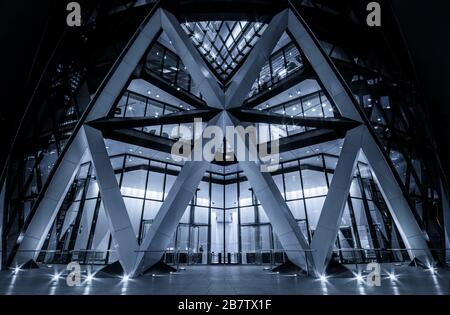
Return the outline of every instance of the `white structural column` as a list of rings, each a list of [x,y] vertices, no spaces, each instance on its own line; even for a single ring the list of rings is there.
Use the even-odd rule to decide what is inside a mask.
[[[165,200],[148,231],[141,245],[141,251],[139,252],[135,267],[135,273],[138,274],[148,267],[150,267],[159,261],[170,242],[175,232],[180,221],[195,193],[205,173],[209,167],[210,163],[206,161],[201,161],[193,162],[187,161],[184,165],[175,182],[167,195]]]
[[[138,244],[136,234],[133,229],[117,180],[106,149],[104,139],[101,132],[85,125],[83,128],[85,132],[88,146],[94,168],[95,168],[98,186],[108,221],[110,231],[114,240],[115,247],[114,249],[126,274],[132,273],[138,249]]]
[[[297,223],[274,181],[270,173],[264,173],[260,171],[260,166],[254,162],[244,161],[238,163],[242,169],[259,201],[260,201],[271,224],[274,232],[276,234],[288,257],[292,262],[306,271],[315,271],[314,262],[311,255],[308,244]]]
[[[1,192],[0,190],[0,249],[3,249],[3,239],[2,235],[3,231],[3,221],[5,196],[5,189],[6,185],[5,184],[1,187],[0,185]],[[2,266],[3,260],[2,262],[3,256],[1,252],[0,253],[0,266]]]
[[[42,246],[52,224],[82,161],[87,151],[87,145],[84,132],[81,127],[73,135],[61,157],[55,168],[53,176],[49,179],[49,183],[45,191],[42,192],[43,196],[37,207],[32,220],[23,235],[19,238],[20,244],[19,249],[15,256],[14,260],[16,264],[21,264],[31,259],[35,259]],[[153,40],[161,27],[160,8],[151,14],[153,15],[138,30],[133,42],[127,47],[122,58],[117,61],[112,70],[111,75],[102,90],[100,90],[93,100],[93,104],[89,104],[90,111],[86,119],[87,122],[106,116],[144,54],[146,50]]]
[[[288,10],[285,10],[273,17],[271,21],[261,37],[251,51],[246,61],[235,75],[229,88],[227,89],[225,99],[226,97],[225,105],[227,109],[240,107],[246,98],[247,98],[253,84],[259,76],[262,68],[269,58],[274,48],[287,27],[288,15]]]
[[[28,227],[23,235],[18,251],[15,256],[14,261],[15,265],[20,265],[32,259],[36,258],[54,221],[58,211],[77,173],[80,164],[87,151],[87,142],[83,133],[77,134],[66,153],[62,158],[59,164],[55,165],[56,169],[53,177],[50,182]]]
[[[440,184],[441,195],[442,200],[441,200],[443,212],[444,212],[444,218],[445,240],[445,245],[446,249],[445,252],[445,256],[448,262],[450,259],[450,205],[447,192],[444,184],[441,179]]]
[[[186,67],[193,80],[196,84],[202,95],[205,99],[208,106],[220,109],[223,109],[224,98],[224,94],[215,77],[210,70],[200,54],[181,27],[180,23],[174,15],[165,10],[161,10],[161,21],[163,29],[175,48],[176,52]]]
[[[363,131],[362,149],[368,161],[375,176],[376,181],[387,204],[391,214],[411,258],[417,258],[426,264],[431,264],[434,260],[431,254],[425,239],[425,235],[420,228],[404,196],[403,192],[400,188],[392,171],[387,165],[381,150],[374,140],[367,128]]]
[[[364,137],[362,145],[362,149],[371,164],[391,214],[399,230],[403,240],[409,252],[411,258],[418,258],[427,262],[434,261],[426,243],[424,235],[421,230],[415,219],[411,209],[395,177],[389,164],[379,146],[376,142],[373,135],[369,130],[370,126],[363,125],[360,130]],[[368,123],[367,121],[357,109],[359,105],[350,92],[345,87],[345,80],[339,75],[337,71],[333,71],[333,64],[326,55],[320,48],[319,43],[307,26],[303,19],[290,10],[288,20],[288,29],[306,57],[326,90],[338,108],[343,117],[352,119],[362,123]],[[321,244],[331,250],[335,241],[335,238],[330,245]],[[337,225],[341,218],[337,218],[338,220]]]
[[[309,246],[296,221],[271,175],[270,172],[261,172],[261,164],[246,159],[245,161],[238,161],[240,166],[248,180],[256,196],[261,203],[272,227],[288,257],[292,262],[306,271],[315,273],[315,264]],[[246,150],[245,155],[249,157],[249,145],[257,147],[252,138],[245,139],[245,135],[236,132],[236,136],[245,144],[244,150]],[[224,114],[222,123],[224,129],[228,126],[233,126],[237,122],[232,119],[229,114]],[[235,150],[240,149],[235,144]]]
[[[127,83],[129,79],[152,42],[155,39],[161,28],[161,9],[157,9],[147,23],[141,26],[138,31],[139,33],[130,45],[123,58],[120,60],[113,66],[110,78],[102,90],[98,91],[99,94],[86,120],[88,122],[107,116],[111,108]]]
[[[363,122],[361,116],[355,107],[353,97],[346,92],[338,77],[338,74],[333,71],[326,58],[313,39],[313,34],[308,32],[306,24],[304,21],[300,22],[296,15],[289,9],[288,20],[288,29],[294,40],[299,46],[301,50],[316,73],[324,87],[334,101],[340,112],[343,116],[359,122]]]
[[[210,166],[210,162],[206,161],[186,161],[175,181],[175,182],[165,198],[164,202],[154,220],[141,244],[133,273],[136,275],[142,272],[147,268],[152,266],[159,261],[170,242],[175,232],[180,221],[195,193],[203,177]],[[225,114],[221,113],[210,120],[208,125],[212,125],[219,124]],[[202,143],[197,140],[196,145],[202,146],[206,143]]]
[[[360,151],[362,138],[361,129],[364,127],[359,127],[348,132],[328,191],[318,222],[311,245],[311,249],[314,250],[313,254],[318,274],[322,275],[327,264],[337,237],[343,213],[348,196],[356,164],[358,160],[358,155]]]

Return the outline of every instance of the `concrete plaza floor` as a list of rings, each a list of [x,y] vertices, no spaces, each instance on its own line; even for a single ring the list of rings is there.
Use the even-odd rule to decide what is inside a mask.
[[[125,281],[118,277],[102,278],[96,277],[88,284],[83,274],[81,286],[68,286],[66,282],[65,273],[55,280],[54,274],[63,271],[65,266],[54,266],[31,270],[22,270],[14,274],[13,270],[0,272],[0,294],[40,294],[44,295],[53,294],[105,294],[109,295],[130,294],[137,295],[146,294],[212,295],[216,294],[225,295],[321,295],[325,294],[336,295],[358,295],[362,294],[391,295],[405,294],[432,295],[448,295],[450,284],[450,272],[448,268],[438,270],[434,273],[417,267],[382,265],[381,287],[372,287],[354,277],[331,277],[322,280],[300,275],[277,274],[261,266],[232,265],[228,266],[213,265],[207,266],[194,265],[185,267],[177,272],[170,274],[147,275]],[[389,278],[388,274],[394,272],[397,279]]]

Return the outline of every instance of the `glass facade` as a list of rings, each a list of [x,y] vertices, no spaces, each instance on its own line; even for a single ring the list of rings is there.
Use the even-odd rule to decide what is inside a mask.
[[[126,91],[119,100],[113,113],[114,117],[125,118],[134,118],[141,117],[158,118],[167,115],[189,111],[192,107],[180,105],[177,107],[173,105],[162,102],[154,98],[146,97],[131,91]],[[194,133],[194,122],[188,123],[165,125],[145,126],[147,127],[134,128],[136,130],[153,135],[171,139],[178,139],[182,137],[186,138],[188,136],[183,134],[179,127],[184,127],[190,129],[192,136]],[[201,125],[204,127],[205,123]]]
[[[258,78],[253,85],[249,94],[249,98],[253,97],[267,90],[271,90],[276,84],[303,69],[304,65],[300,51],[287,34],[285,33],[276,47],[277,50],[271,54],[269,61],[265,63],[261,70]],[[280,44],[285,44],[280,48]]]
[[[378,47],[369,54],[360,53],[355,47],[341,45],[328,39],[321,42],[322,47],[335,64],[350,88],[373,128],[377,137],[390,160],[405,193],[409,195],[409,202],[415,213],[416,218],[426,231],[434,248],[439,248],[445,246],[445,239],[443,227],[443,212],[441,196],[439,175],[433,165],[436,161],[436,155],[425,149],[427,141],[419,140],[426,131],[426,127],[423,123],[421,106],[416,88],[413,82],[399,70],[399,66],[383,54]]]
[[[308,244],[312,243],[340,155],[348,121],[340,113],[334,99],[323,86],[318,75],[287,30],[274,46],[269,58],[249,82],[257,77],[241,107],[261,120],[242,121],[258,128],[258,145],[282,138],[285,144],[279,169],[270,173],[299,229]],[[321,46],[343,78],[361,111],[363,124],[372,132],[395,175],[395,182],[404,194],[427,243],[438,261],[444,261],[445,237],[440,173],[435,152],[427,146],[428,132],[422,122],[417,92],[396,67],[383,59],[382,45],[372,52],[362,52],[329,32],[334,25],[319,25],[305,10],[305,19],[317,36]],[[0,184],[4,209],[2,237],[2,268],[10,266],[27,230],[55,174],[55,165],[60,165],[71,141],[84,125],[101,81],[108,82],[106,72],[120,53],[101,52],[95,55],[100,66],[90,68],[83,58],[89,53],[87,49],[67,59],[59,58],[51,63],[52,72],[45,76],[45,85],[25,122],[36,120],[19,142]],[[264,208],[239,165],[215,160],[204,175],[188,205],[182,204],[183,215],[169,245],[161,250],[162,260],[169,264],[282,264],[288,257]],[[176,123],[105,130],[98,127],[106,141],[106,147],[137,242],[142,244],[184,165],[172,160],[162,146],[182,138],[181,126],[200,136],[193,122]],[[195,83],[190,73],[195,64],[184,65],[186,52],[177,52],[166,31],[161,29],[142,54],[132,74],[120,88],[102,120],[104,124],[135,118],[161,118],[171,114],[182,115],[192,110],[209,108],[202,94],[204,81]],[[87,157],[83,159],[64,199],[55,207],[56,217],[42,235],[45,239],[37,257],[37,263],[56,264],[77,261],[83,264],[108,264],[118,261],[118,255],[97,181],[96,171]],[[332,252],[332,260],[344,264],[379,262],[404,262],[409,260],[408,252],[367,159],[360,154]],[[228,85],[271,23],[266,17],[217,20],[217,15],[209,21],[203,16],[178,20],[179,31],[196,47],[197,57],[206,62],[225,99]],[[316,12],[338,16],[342,13],[314,8]],[[128,131],[127,137],[118,138],[117,133]],[[124,39],[128,41],[133,33],[129,30]],[[300,0],[296,5],[312,8]],[[42,111],[35,110],[41,103]],[[126,47],[121,41],[117,47]]]
[[[162,80],[171,86],[176,88],[177,91],[183,90],[200,99],[202,98],[201,94],[188,72],[186,67],[177,54],[159,42],[156,42],[149,51],[146,58],[144,70],[146,74],[150,74]]]
[[[225,173],[208,172],[204,176],[182,218],[169,246],[161,254],[167,263],[173,263],[176,254],[178,263],[199,264],[274,264],[286,261],[286,256],[267,216],[243,172]],[[106,214],[101,199],[94,169],[88,162],[81,167],[49,234],[40,257],[42,263],[63,263],[75,260],[84,263],[103,264],[117,260],[108,226]],[[356,170],[334,250],[334,259],[342,263],[395,262],[407,260],[403,253],[404,247],[367,163],[360,162]],[[110,157],[137,240],[141,243],[167,196],[180,170],[180,166],[131,154],[125,154]],[[310,243],[315,231],[326,195],[339,157],[325,154],[318,154],[282,163],[280,170],[271,174],[306,239]],[[392,252],[389,248],[396,248],[398,252]]]

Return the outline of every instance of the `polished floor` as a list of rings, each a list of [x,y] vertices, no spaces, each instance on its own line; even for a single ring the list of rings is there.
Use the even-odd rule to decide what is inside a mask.
[[[428,270],[404,266],[383,265],[381,287],[370,287],[360,279],[349,277],[330,277],[326,279],[314,279],[303,276],[278,274],[259,266],[187,266],[175,273],[162,275],[148,275],[126,281],[119,278],[95,278],[89,283],[83,280],[80,286],[67,286],[65,274],[61,274],[58,280],[53,276],[63,270],[64,266],[52,266],[39,269],[18,271],[15,275],[13,271],[0,271],[0,294],[109,294],[113,295],[124,294],[170,294],[193,295],[212,295],[216,294],[231,295],[278,295],[307,294],[320,295],[324,294],[353,295],[367,294],[388,295],[406,294],[435,295],[448,295],[450,284],[450,270],[446,269],[440,269],[433,273]],[[394,272],[396,279],[389,278],[388,274]],[[359,267],[364,271],[364,266]]]

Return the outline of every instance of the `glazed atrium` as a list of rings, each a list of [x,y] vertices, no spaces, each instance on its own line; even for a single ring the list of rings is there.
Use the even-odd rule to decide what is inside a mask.
[[[275,1],[242,1],[116,1],[100,6],[85,4],[82,27],[69,31],[54,55],[19,130],[1,177],[1,274],[31,275],[67,273],[66,266],[74,261],[88,274],[116,274],[138,282],[159,275],[164,280],[185,273],[192,282],[220,273],[252,282],[251,277],[282,277],[283,286],[290,287],[286,281],[314,282],[318,279],[329,281],[337,274],[361,274],[369,263],[380,263],[383,277],[393,270],[411,275],[412,283],[431,281],[430,287],[438,288],[449,256],[450,213],[447,184],[421,111],[423,104],[414,82],[391,52],[387,37],[365,25],[365,1],[321,1],[317,0]],[[258,161],[238,161],[236,149],[225,139],[217,149],[214,161],[193,161],[173,158],[172,147],[181,139],[193,146],[202,136],[203,129],[209,126],[255,126],[257,147],[278,148],[278,165],[263,173],[259,167],[274,156],[274,150]],[[9,278],[0,280],[3,292],[14,293]],[[307,292],[296,287],[289,292]]]

